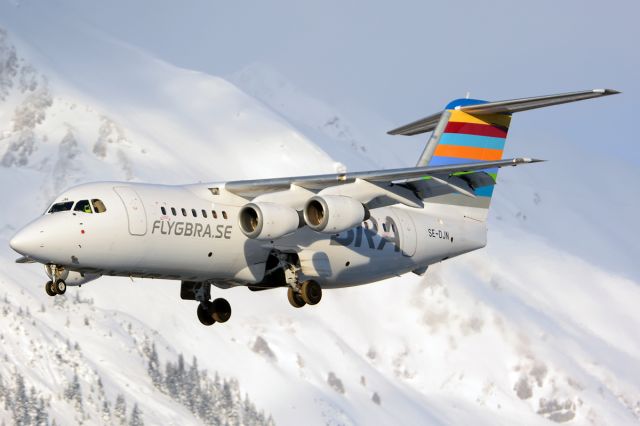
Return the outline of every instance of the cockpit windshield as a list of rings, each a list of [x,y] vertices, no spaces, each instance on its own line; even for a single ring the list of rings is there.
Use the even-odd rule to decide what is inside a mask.
[[[79,211],[90,214],[94,212],[92,212],[91,206],[88,200],[82,200],[77,202],[74,208],[74,211]]]
[[[81,212],[90,214],[94,213],[102,213],[107,210],[105,204],[99,199],[91,199],[91,201],[87,200],[81,200],[77,202],[71,201],[65,201],[53,204],[47,212],[48,214],[72,210],[77,212]]]
[[[99,199],[93,199],[92,202],[93,208],[96,213],[102,213],[106,211],[106,207],[103,202]]]
[[[64,202],[56,203],[52,205],[48,213],[54,213],[64,211],[70,211],[74,203],[73,201],[66,201]]]

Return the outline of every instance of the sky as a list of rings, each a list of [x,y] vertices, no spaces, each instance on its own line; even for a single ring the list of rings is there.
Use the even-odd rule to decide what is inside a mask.
[[[175,65],[225,77],[255,62],[262,62],[274,67],[300,88],[344,109],[364,107],[394,124],[402,124],[438,110],[450,100],[470,92],[473,97],[497,100],[603,87],[621,90],[625,94],[605,102],[598,101],[542,112],[522,124],[522,128],[542,136],[549,130],[596,152],[605,152],[638,166],[640,161],[628,151],[637,152],[632,113],[639,105],[640,86],[636,73],[640,67],[639,30],[640,2],[619,0],[606,2],[570,0],[561,2],[545,0],[529,3],[499,0],[444,2],[403,1],[391,2],[345,1],[301,2],[288,0],[223,2],[194,0],[176,14],[176,8],[162,7],[166,0],[152,3],[114,0],[118,5],[57,0],[75,9],[84,9],[87,20],[103,30],[142,48]],[[140,17],[144,17],[145,29],[140,30]],[[551,118],[560,113],[563,119]],[[123,16],[122,9],[131,11]]]

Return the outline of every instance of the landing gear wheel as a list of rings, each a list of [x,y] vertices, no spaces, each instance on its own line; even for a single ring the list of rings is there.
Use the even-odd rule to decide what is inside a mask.
[[[302,298],[307,304],[311,305],[315,305],[319,303],[322,297],[322,289],[320,285],[314,281],[310,280],[302,283],[300,293]]]
[[[199,320],[202,324],[206,326],[212,326],[215,322],[210,312],[210,306],[211,302],[203,302],[198,305],[197,312],[197,316]]]
[[[50,296],[54,296],[57,294],[55,290],[53,281],[48,281],[45,285],[45,289],[46,293]]]
[[[55,290],[56,294],[61,295],[63,295],[66,291],[66,286],[67,288],[65,281],[61,279],[57,279],[55,283]]]
[[[300,308],[304,306],[306,303],[301,294],[293,290],[294,289],[290,287],[288,288],[288,292],[287,294],[289,302],[292,306],[296,308]]]
[[[213,319],[217,322],[223,323],[229,320],[231,313],[231,307],[229,303],[226,299],[222,298],[216,298],[212,303],[212,313]]]

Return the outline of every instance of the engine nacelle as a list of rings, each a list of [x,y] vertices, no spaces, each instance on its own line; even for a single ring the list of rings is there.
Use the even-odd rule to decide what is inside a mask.
[[[291,233],[297,230],[301,225],[300,217],[298,213],[295,209],[275,203],[264,202],[246,204],[240,211],[239,216],[239,225],[241,230],[248,238],[255,239],[275,239]]]
[[[358,225],[369,216],[368,212],[361,202],[353,198],[339,195],[328,195],[326,196],[315,196],[309,199],[306,204],[303,211],[306,224],[312,229],[316,231],[330,234],[337,233],[350,229]]]

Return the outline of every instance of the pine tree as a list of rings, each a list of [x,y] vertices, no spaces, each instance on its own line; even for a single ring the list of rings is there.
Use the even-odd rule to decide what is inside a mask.
[[[160,365],[159,364],[159,360],[158,355],[156,349],[155,342],[151,348],[149,355],[148,366],[148,372],[151,378],[152,382],[156,387],[160,387],[162,383],[162,375],[159,369]]]
[[[144,426],[144,423],[142,419],[142,413],[137,404],[136,402],[133,407],[129,424],[131,426]]]
[[[34,420],[34,424],[38,426],[48,426],[48,412],[47,412],[44,399],[41,396],[38,400],[38,402],[35,419]]]
[[[109,424],[111,419],[111,413],[109,404],[107,400],[104,400],[103,403],[101,413],[101,417],[105,424]]]
[[[28,399],[24,382],[24,378],[18,373],[16,376],[16,383],[15,396],[13,400],[13,408],[12,406],[14,425],[29,425],[31,420],[29,415],[28,404]]]
[[[122,394],[118,394],[115,405],[114,412],[115,419],[121,424],[124,425],[126,421],[126,402],[124,397]]]
[[[64,391],[64,397],[71,402],[73,402],[75,407],[78,411],[82,411],[83,401],[82,393],[77,372],[74,372],[74,375],[71,381]]]

